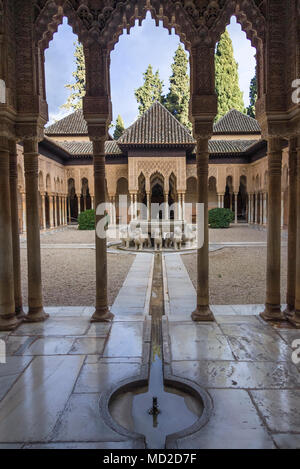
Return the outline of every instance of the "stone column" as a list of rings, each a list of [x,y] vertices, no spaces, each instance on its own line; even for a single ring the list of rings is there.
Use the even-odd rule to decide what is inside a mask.
[[[26,223],[26,196],[25,192],[23,192],[21,193],[22,203],[22,231],[24,234],[27,230]]]
[[[259,196],[257,191],[255,194],[255,202],[254,219],[254,224],[258,224],[258,196]]]
[[[10,175],[10,190],[11,212],[12,241],[13,255],[14,286],[14,290],[15,310],[17,317],[24,317],[22,301],[21,276],[20,249],[19,221],[18,212],[18,198],[17,185],[18,181],[17,164],[17,153],[16,142],[10,139],[9,144],[9,153],[10,157],[9,161]]]
[[[248,224],[251,224],[251,217],[252,201],[252,195],[250,192],[248,195]]]
[[[219,194],[217,194],[218,200],[218,208],[221,208],[221,195]]]
[[[235,214],[235,224],[239,223],[238,222],[238,193],[234,193],[234,198]]]
[[[78,211],[78,219],[81,212],[81,194],[77,194]]]
[[[296,271],[295,278],[295,307],[294,313],[289,312],[288,317],[289,320],[295,327],[300,328],[300,136],[298,136],[297,141],[293,143],[292,150],[293,154],[295,150],[295,146],[297,146],[297,172],[296,177],[297,185],[295,202],[290,209],[295,210],[296,226],[296,237],[295,241],[296,247],[296,256],[295,267]],[[289,235],[288,260],[288,272],[291,276],[288,286],[289,302],[292,302],[293,298],[293,292],[291,282],[293,281],[294,269],[293,262],[289,255],[295,255],[295,251],[292,252],[293,242],[294,244],[293,233],[295,228],[292,224],[292,236],[290,240],[290,234]],[[290,211],[289,221],[293,215]],[[291,196],[295,188],[293,184]],[[290,160],[296,155],[290,155]],[[290,188],[291,186],[291,179],[290,181]],[[290,227],[290,221],[289,223],[289,229]]]
[[[184,222],[185,218],[185,195],[186,194],[182,193],[182,219]]]
[[[208,164],[209,160],[208,141],[208,137],[201,138],[197,137],[197,179],[198,183],[197,198],[197,202],[203,206],[204,210],[204,226],[199,228],[203,230],[204,239],[203,246],[197,248],[197,305],[196,309],[192,314],[192,319],[195,321],[214,321],[214,317],[209,305],[209,242],[208,219]]]
[[[45,193],[41,193],[42,212],[42,229],[45,230],[46,228],[46,218],[45,201]]]
[[[267,194],[268,193],[264,192],[263,197],[263,224],[266,225],[267,223]]]
[[[287,306],[285,312],[286,315],[290,315],[294,312],[295,306],[295,293],[296,271],[296,257],[295,255],[297,247],[296,241],[297,231],[297,138],[290,138],[289,143],[289,180],[288,197],[289,201],[288,203],[289,207],[288,226],[288,244],[287,277],[287,293],[286,300]]]
[[[57,200],[56,195],[54,192],[53,199],[53,226],[56,227],[57,225]]]
[[[44,311],[43,307],[42,292],[41,263],[40,240],[39,200],[38,187],[38,141],[24,139],[24,161],[25,173],[26,195],[26,205],[27,209],[26,213],[27,223],[27,247],[28,269],[28,301],[29,311],[26,320],[30,322],[35,322],[44,321],[48,316]]]
[[[50,228],[53,228],[54,226],[54,221],[53,204],[53,195],[51,194],[49,194],[49,212],[50,224]]]
[[[9,157],[8,140],[4,137],[0,137],[0,330],[12,330],[18,325],[18,321],[15,312],[14,285],[13,253],[11,208],[10,193],[9,168]]]
[[[169,219],[169,215],[168,198],[168,193],[165,193],[164,196],[165,211],[164,216],[165,220],[168,220]]]
[[[91,206],[93,210],[94,208],[94,196],[92,196],[91,199]]]
[[[233,195],[234,194],[230,193],[230,209],[232,212],[233,205],[232,201],[233,197]]]
[[[148,221],[151,221],[151,196],[150,192],[147,192],[147,217]]]
[[[132,193],[130,193],[130,220],[131,222],[134,218],[134,194]]]
[[[280,280],[281,258],[281,185],[282,163],[282,139],[271,136],[268,140],[268,192],[269,196],[268,207],[268,215],[269,219],[268,224],[267,251],[267,285],[265,310],[260,316],[266,321],[283,320],[284,316],[281,310]]]
[[[282,191],[281,194],[281,228],[283,228],[284,224],[284,191]]]
[[[92,318],[92,322],[108,322],[112,320],[114,316],[109,310],[108,304],[107,287],[107,256],[106,237],[98,236],[96,231],[96,308]],[[95,203],[97,209],[100,204],[104,204],[106,200],[105,194],[106,190],[105,177],[105,138],[103,139],[96,139],[92,141],[93,145],[94,173]],[[98,215],[96,214],[96,226],[102,220],[105,215],[104,214]]]
[[[264,195],[262,192],[260,195],[260,223],[262,226],[264,222],[263,217],[264,219]]]

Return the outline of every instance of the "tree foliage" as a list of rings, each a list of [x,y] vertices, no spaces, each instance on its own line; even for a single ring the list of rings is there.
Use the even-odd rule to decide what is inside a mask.
[[[169,92],[166,97],[165,105],[166,107],[178,121],[191,130],[192,126],[189,120],[189,111],[190,89],[190,81],[188,73],[188,58],[186,53],[181,45],[179,45],[174,56],[174,61],[172,65],[172,75],[170,78],[170,83]]]
[[[250,99],[250,104],[247,109],[247,113],[249,117],[255,118],[255,113],[256,111],[255,106],[257,99],[257,76],[255,72],[255,76],[252,79],[250,83],[250,91],[249,95]]]
[[[233,108],[241,112],[245,113],[245,110],[243,98],[243,94],[240,89],[239,84],[238,65],[234,58],[233,47],[230,36],[227,30],[225,30],[218,44],[215,57],[216,83],[216,91],[218,98],[218,113],[216,119],[217,121]]]
[[[113,137],[114,137],[115,140],[117,140],[121,137],[124,132],[125,128],[125,125],[123,120],[121,116],[119,114],[116,120],[116,124]]]
[[[70,94],[66,103],[60,107],[70,109],[72,109],[75,111],[82,108],[82,99],[85,95],[86,89],[85,77],[86,79],[85,68],[85,59],[84,55],[83,46],[78,42],[73,43],[76,47],[74,55],[75,59],[76,69],[72,74],[75,79],[75,83],[65,85],[66,89],[70,90]]]
[[[228,228],[233,221],[234,219],[234,214],[230,209],[222,208],[216,208],[209,210],[208,214],[209,220],[209,224],[210,228]]]
[[[151,65],[149,65],[146,71],[143,75],[144,79],[144,84],[135,91],[135,96],[139,105],[139,114],[140,116],[151,107],[151,106],[156,100],[164,104],[164,97],[162,93],[163,89],[163,81],[160,79],[158,70],[154,73]]]

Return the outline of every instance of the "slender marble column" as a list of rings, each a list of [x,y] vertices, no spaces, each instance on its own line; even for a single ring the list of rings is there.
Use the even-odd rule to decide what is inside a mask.
[[[148,221],[151,221],[151,196],[150,192],[147,192],[147,217]]]
[[[14,283],[13,245],[12,236],[12,215],[10,195],[9,166],[9,158],[8,140],[4,137],[0,137],[0,330],[12,330],[18,325],[18,321],[15,312]]]
[[[263,224],[266,225],[267,223],[267,196],[266,192],[264,192],[263,197]]]
[[[281,195],[281,228],[283,228],[284,224],[284,193],[282,190]]]
[[[199,228],[203,230],[204,240],[203,245],[197,249],[197,305],[196,309],[192,314],[192,319],[195,321],[214,321],[214,316],[209,306],[209,241],[208,218],[208,165],[209,159],[208,138],[197,138],[197,181],[198,179],[197,201],[199,204],[203,204],[204,212],[204,226],[199,226]]]
[[[252,208],[252,195],[253,194],[249,193],[248,198],[248,224],[251,224],[252,222],[251,218]]]
[[[264,195],[262,192],[260,195],[260,224],[263,225],[264,223]]]
[[[46,218],[45,201],[45,193],[42,193],[41,195],[42,211],[42,229],[45,230],[46,228]]]
[[[182,219],[184,222],[185,218],[185,193],[182,193]]]
[[[22,231],[24,234],[27,230],[26,223],[26,196],[25,192],[23,192],[21,193],[22,203]]]
[[[53,226],[56,227],[57,225],[57,198],[55,193],[53,196]]]
[[[28,269],[28,299],[29,311],[25,321],[34,322],[44,321],[49,315],[45,313],[43,308],[42,289],[41,262],[40,239],[39,201],[38,186],[38,140],[24,140],[24,162],[25,172],[26,194],[26,210],[27,224],[27,247]]]
[[[288,233],[288,244],[287,289],[287,295],[286,297],[287,307],[284,314],[289,315],[295,310],[295,293],[296,271],[296,257],[295,255],[297,247],[296,243],[297,229],[297,147],[297,138],[290,138],[289,143],[289,183],[288,196],[289,200]]]
[[[53,228],[54,226],[54,218],[53,201],[53,195],[51,194],[49,194],[49,212],[50,224],[50,228]]]
[[[234,193],[234,198],[235,214],[235,224],[239,223],[238,222],[238,193]]]
[[[268,213],[269,219],[268,226],[267,249],[267,277],[266,281],[267,285],[265,311],[260,315],[265,321],[283,320],[284,316],[281,310],[281,287],[280,283],[281,259],[281,185],[282,163],[282,141],[280,138],[270,137],[268,140],[268,172],[269,176],[268,181],[269,206]]]
[[[10,188],[11,210],[12,236],[13,258],[14,280],[14,288],[15,310],[17,317],[24,317],[22,301],[21,276],[20,249],[20,244],[18,207],[17,178],[18,180],[17,167],[17,151],[16,142],[12,140],[9,141],[10,165]]]
[[[78,210],[78,218],[81,212],[81,194],[77,194]]]
[[[295,327],[300,328],[300,136],[298,136],[296,146],[297,144],[297,172],[296,176],[297,186],[297,195],[295,203],[295,207],[297,223],[296,234],[296,260],[295,295],[295,312],[292,314],[287,316],[289,320]],[[293,269],[293,266],[290,262],[289,268]],[[288,251],[288,259],[290,253]],[[294,209],[293,204],[292,205],[292,209]]]
[[[91,321],[94,322],[108,322],[112,320],[114,316],[109,310],[108,304],[107,287],[107,256],[106,237],[97,235],[97,229],[96,231],[96,308]],[[94,177],[95,196],[96,214],[96,226],[103,218],[105,214],[97,215],[98,206],[106,202],[105,191],[106,193],[105,174],[105,139],[100,139],[98,140],[93,140]]]

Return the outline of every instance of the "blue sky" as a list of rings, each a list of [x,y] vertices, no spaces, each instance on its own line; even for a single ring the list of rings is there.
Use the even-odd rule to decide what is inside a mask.
[[[143,74],[150,63],[155,70],[159,69],[161,78],[164,82],[166,93],[168,89],[168,81],[171,74],[171,66],[175,52],[179,43],[179,37],[173,32],[171,36],[163,26],[156,27],[149,13],[143,22],[141,28],[137,25],[130,30],[130,35],[124,34],[120,36],[119,40],[111,54],[111,87],[113,110],[113,120],[121,113],[127,127],[136,119],[138,112],[138,107],[133,91],[143,83]],[[46,86],[50,123],[63,117],[69,112],[59,107],[66,102],[69,92],[63,85],[73,81],[72,74],[75,68],[74,53],[74,42],[77,38],[65,19],[46,52]],[[240,86],[244,94],[245,106],[249,104],[249,90],[250,82],[255,72],[255,50],[239,25],[233,17],[228,28],[233,44],[235,57],[239,65]]]

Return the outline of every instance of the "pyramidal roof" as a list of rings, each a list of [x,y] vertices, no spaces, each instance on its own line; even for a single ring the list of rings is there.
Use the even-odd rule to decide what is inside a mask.
[[[56,122],[45,129],[45,134],[48,135],[87,135],[88,133],[87,123],[86,122],[83,115],[83,111],[80,109],[65,117]]]
[[[186,145],[191,146],[195,144],[194,140],[187,128],[182,125],[162,104],[157,101],[152,104],[152,106],[127,129],[119,139],[117,143],[122,146],[141,145],[176,145]]]
[[[214,134],[242,134],[261,133],[261,129],[258,123],[255,119],[248,116],[240,112],[235,109],[232,109],[215,124],[213,130]]]

